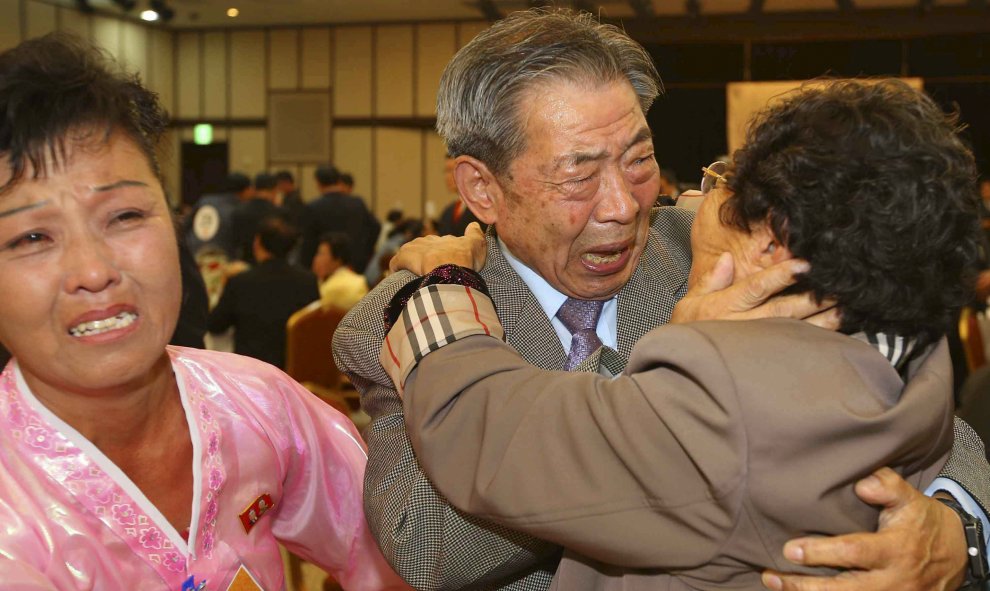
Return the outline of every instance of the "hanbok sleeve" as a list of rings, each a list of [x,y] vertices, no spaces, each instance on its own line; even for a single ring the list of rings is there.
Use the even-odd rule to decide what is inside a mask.
[[[358,591],[410,589],[386,562],[369,531],[364,515],[362,495],[367,451],[352,421],[286,377],[278,386],[291,424],[286,426],[291,443],[286,459],[281,506],[273,530],[275,537],[292,552],[318,565],[334,576],[345,589]]]

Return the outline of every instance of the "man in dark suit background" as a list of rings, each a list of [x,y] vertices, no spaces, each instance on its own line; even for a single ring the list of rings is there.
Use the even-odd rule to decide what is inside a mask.
[[[253,242],[253,253],[258,265],[230,278],[215,309],[210,313],[208,325],[210,333],[218,334],[234,326],[234,352],[260,359],[284,369],[286,341],[286,323],[293,313],[320,298],[316,278],[312,272],[292,266],[286,259],[298,237],[298,231],[282,216],[272,216],[261,220]]]
[[[275,173],[276,185],[276,189],[278,196],[276,202],[287,214],[293,223],[300,227],[305,209],[305,203],[302,198],[299,190],[296,185],[293,174],[287,170],[281,170]]]
[[[345,193],[340,171],[332,166],[320,166],[314,174],[321,196],[308,203],[306,207],[302,241],[300,252],[300,264],[306,268],[310,267],[318,245],[320,236],[327,232],[342,232],[348,235],[354,248],[353,263],[355,269],[364,269],[370,259],[382,225],[370,211],[362,198]]]
[[[241,203],[249,199],[253,191],[251,181],[245,174],[234,172],[227,176],[223,192],[204,195],[199,199],[186,219],[184,230],[184,240],[191,253],[195,256],[212,251],[226,256],[229,261],[239,257],[235,223],[235,212]]]
[[[281,209],[276,204],[276,186],[277,182],[273,174],[260,173],[255,176],[254,189],[250,196],[241,202],[233,213],[234,227],[237,249],[234,257],[249,264],[255,264],[254,245],[255,238],[262,219],[281,213]]]
[[[563,369],[574,338],[557,314],[567,300],[603,302],[591,328],[602,345],[575,368],[614,374],[623,369],[635,340],[677,314],[680,320],[776,316],[806,317],[821,311],[803,295],[763,303],[768,296],[789,285],[803,264],[786,261],[723,290],[732,281],[732,260],[727,257],[689,293],[686,283],[691,259],[689,238],[692,214],[679,208],[651,208],[659,193],[658,171],[645,114],[659,91],[659,79],[647,52],[618,29],[597,23],[592,16],[559,11],[528,11],[502,19],[459,51],[441,77],[437,126],[455,162],[455,178],[462,198],[481,221],[491,224],[487,236],[488,260],[482,271],[509,342],[527,361],[546,369]],[[414,276],[402,271],[389,276],[344,319],[334,336],[334,360],[362,393],[362,407],[373,419],[365,433],[370,453],[365,482],[365,512],[382,551],[399,573],[418,589],[548,589],[560,558],[560,548],[453,509],[420,469],[405,430],[402,403],[377,357],[384,337],[382,309]],[[851,540],[827,537],[808,545],[805,562],[862,569],[844,576],[851,590],[918,589],[957,579],[965,568],[965,556],[948,556],[935,540],[941,535],[963,535],[960,520],[939,503],[898,490],[885,492],[890,500],[881,534],[858,534],[856,547],[840,561],[835,557]],[[832,581],[787,579],[788,589],[803,590]],[[954,472],[973,476],[981,486],[983,465],[967,464]]]

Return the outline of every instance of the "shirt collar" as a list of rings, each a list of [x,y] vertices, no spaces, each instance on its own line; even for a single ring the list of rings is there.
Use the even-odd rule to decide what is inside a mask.
[[[908,362],[920,351],[916,351],[917,340],[891,334],[858,332],[849,336],[858,340],[868,343],[884,356],[898,372],[903,374],[906,370]]]

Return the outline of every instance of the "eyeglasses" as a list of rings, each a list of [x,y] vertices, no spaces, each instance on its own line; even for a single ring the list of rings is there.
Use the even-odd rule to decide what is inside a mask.
[[[729,166],[726,162],[720,161],[716,161],[706,167],[702,167],[703,174],[700,186],[700,192],[705,195],[712,191],[716,186],[719,181],[726,182],[725,174],[728,170]]]

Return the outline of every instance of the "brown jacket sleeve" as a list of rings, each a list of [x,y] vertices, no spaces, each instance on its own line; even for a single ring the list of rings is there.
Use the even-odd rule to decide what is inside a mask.
[[[738,414],[734,383],[711,343],[689,327],[664,327],[665,343],[676,342],[678,347],[649,347],[647,335],[639,350],[663,350],[664,363],[638,360],[633,375],[611,379],[591,374],[547,372],[532,367],[497,339],[481,336],[468,337],[427,355],[410,376],[404,398],[407,429],[422,466],[440,491],[456,507],[611,564],[630,567],[655,566],[655,556],[664,555],[664,567],[675,569],[707,563],[730,532],[740,509],[745,481],[745,431],[732,417]]]

